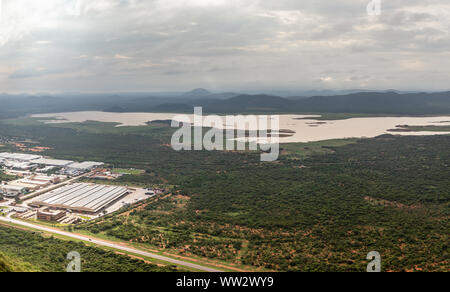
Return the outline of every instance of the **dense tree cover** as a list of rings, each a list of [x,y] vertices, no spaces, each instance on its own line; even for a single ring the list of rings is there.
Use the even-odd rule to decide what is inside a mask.
[[[82,272],[149,272],[174,271],[173,267],[159,267],[155,265],[146,263],[141,260],[135,259],[98,248],[91,247],[79,242],[65,241],[51,237],[49,238],[31,232],[0,226],[0,251],[4,254],[16,261],[23,263],[19,268],[23,266],[20,270],[26,270],[49,272],[64,272],[69,262],[66,258],[68,253],[72,251],[76,251],[80,253],[81,257]],[[18,265],[11,265],[10,261],[5,261],[4,269],[12,269]],[[0,270],[2,265],[0,256]]]
[[[169,135],[152,135],[154,128],[148,128],[146,133],[129,132],[113,133],[95,134],[86,129],[75,129],[47,126],[2,127],[0,122],[0,130],[15,136],[23,135],[40,141],[53,148],[47,154],[59,158],[105,161],[119,167],[131,167],[148,170],[143,175],[123,177],[122,183],[165,184],[176,186],[172,193],[155,198],[93,222],[78,227],[98,233],[169,249],[185,255],[197,255],[260,268],[288,271],[365,271],[367,252],[375,250],[382,254],[383,270],[448,270],[448,245],[450,186],[449,152],[450,136],[408,137],[383,136],[337,147],[329,147],[319,155],[304,156],[295,154],[295,144],[283,149],[279,162],[261,164],[258,152],[176,152],[167,146]]]
[[[15,272],[14,266],[11,264],[11,260],[6,258],[4,255],[0,254],[0,272],[4,273],[5,272]]]

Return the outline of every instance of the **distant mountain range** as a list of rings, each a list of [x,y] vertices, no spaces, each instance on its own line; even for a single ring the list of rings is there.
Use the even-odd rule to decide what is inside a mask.
[[[159,111],[182,111],[191,112],[194,106],[202,106],[204,111],[212,113],[266,112],[289,113],[356,113],[379,114],[409,114],[413,115],[434,114],[450,114],[450,92],[434,93],[413,93],[401,94],[394,92],[387,92],[383,93],[375,92],[362,92],[336,96],[318,96],[307,98],[285,98],[277,96],[265,95],[241,95],[223,100],[193,100],[181,103],[165,103],[157,106],[155,109]]]
[[[184,93],[183,96],[191,97],[192,96],[200,97],[204,96],[208,96],[212,94],[212,93],[205,89],[201,88],[198,88],[191,91]]]
[[[22,95],[0,95],[0,118],[11,118],[36,113],[43,113],[93,110],[115,112],[186,112],[191,113],[194,106],[202,106],[205,113],[344,113],[391,114],[419,115],[432,114],[450,114],[450,92],[428,93],[400,93],[395,91],[381,92],[360,92],[340,95],[304,97],[282,97],[273,95],[261,94],[254,95],[234,93],[212,93],[204,89],[196,89],[189,92],[173,96],[146,96],[142,94],[79,94],[73,93],[60,96],[46,95],[42,96]]]

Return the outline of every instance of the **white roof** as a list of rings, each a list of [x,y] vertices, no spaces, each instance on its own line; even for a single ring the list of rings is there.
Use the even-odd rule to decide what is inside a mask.
[[[36,181],[37,180],[26,179],[22,179],[17,181],[20,183],[27,184],[29,184],[41,186],[48,184],[48,182]]]
[[[45,165],[54,166],[58,166],[63,167],[73,163],[73,161],[66,160],[62,160],[50,159],[41,158],[39,159],[33,160],[32,163]]]
[[[104,163],[99,162],[95,162],[87,161],[88,162],[77,163],[73,163],[68,166],[69,168],[74,169],[81,170],[85,169],[89,169],[94,168],[94,167],[103,165]]]
[[[37,181],[41,180],[46,181],[51,181],[57,178],[58,177],[50,176],[36,176],[32,179],[35,180],[39,180]]]
[[[47,166],[41,169],[37,169],[36,172],[45,172],[51,170],[55,168],[55,166]]]
[[[28,168],[33,167],[31,166],[33,165],[28,162],[7,162],[9,163],[5,163],[5,165],[16,168]]]
[[[2,152],[4,153],[0,153],[0,158],[15,160],[30,161],[32,160],[41,158],[42,157],[38,155],[26,154],[12,153]]]
[[[26,188],[22,186],[8,185],[2,185],[1,188],[5,190],[20,191],[24,190]]]
[[[129,190],[125,187],[115,186],[99,185],[80,183],[68,185],[52,191],[43,196],[38,202],[42,202],[50,206],[55,205],[60,207],[63,206],[66,208],[86,208],[97,212],[109,204],[126,194]]]
[[[26,175],[24,174],[29,174],[32,172],[27,171],[11,170],[7,170],[4,172],[8,173],[17,174],[21,174]]]

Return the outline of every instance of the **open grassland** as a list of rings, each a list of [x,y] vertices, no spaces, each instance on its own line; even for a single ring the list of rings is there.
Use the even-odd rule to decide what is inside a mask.
[[[136,175],[139,175],[145,173],[145,170],[133,169],[126,169],[116,168],[112,170],[113,173],[118,174]]]

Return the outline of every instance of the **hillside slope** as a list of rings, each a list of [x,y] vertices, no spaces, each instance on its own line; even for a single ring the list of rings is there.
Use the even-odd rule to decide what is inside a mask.
[[[11,272],[31,272],[40,271],[34,267],[29,263],[24,262],[16,258],[13,258],[0,253],[0,273]]]

